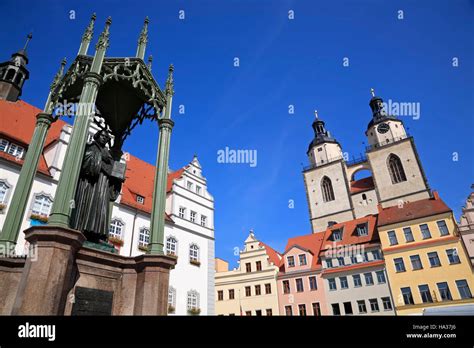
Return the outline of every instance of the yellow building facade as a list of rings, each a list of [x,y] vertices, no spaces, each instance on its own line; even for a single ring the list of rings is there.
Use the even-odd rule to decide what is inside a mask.
[[[459,235],[452,211],[434,191],[434,197],[379,210],[378,229],[385,261],[390,287],[392,291],[396,313],[402,315],[421,315],[427,308],[473,304],[474,278],[473,271],[467,253]]]
[[[256,239],[254,233],[250,232],[249,236],[245,241],[245,248],[240,253],[239,267],[233,270],[228,270],[222,260],[218,261],[220,267],[216,270],[215,277],[216,305],[215,309],[217,315],[221,315],[270,316],[279,314],[277,286],[277,277],[281,255],[273,249]]]

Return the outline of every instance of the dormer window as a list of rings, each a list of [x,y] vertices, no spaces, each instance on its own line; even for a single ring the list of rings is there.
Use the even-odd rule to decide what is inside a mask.
[[[25,149],[22,147],[16,144],[10,142],[5,139],[0,139],[0,151],[5,152],[19,159],[21,159],[23,156]]]
[[[144,203],[145,198],[143,196],[137,195],[136,199],[137,203],[141,204],[145,204]]]
[[[368,234],[368,227],[366,223],[362,224],[357,225],[356,230],[357,230],[357,234],[359,237],[363,236],[367,236]]]
[[[342,229],[337,229],[332,232],[332,240],[335,241],[341,241],[342,239]]]
[[[201,187],[197,185],[196,186],[196,193],[199,195],[201,195]]]
[[[188,181],[187,184],[187,189],[191,191],[193,190],[193,183]]]
[[[306,255],[304,254],[300,254],[299,257],[299,262],[300,266],[303,266],[307,264],[306,257]]]
[[[289,256],[287,257],[288,267],[294,267],[295,265],[295,261],[293,256]]]

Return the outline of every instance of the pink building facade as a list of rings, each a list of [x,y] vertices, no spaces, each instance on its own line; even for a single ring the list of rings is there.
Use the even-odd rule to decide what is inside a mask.
[[[459,231],[462,237],[463,242],[465,246],[471,261],[471,263],[474,267],[474,191],[472,191],[466,201],[466,203],[462,210],[462,215],[460,219],[459,227]],[[474,190],[474,183],[471,187],[472,190]]]
[[[324,285],[321,276],[321,266],[318,255],[324,235],[324,232],[301,236],[289,239],[280,264],[280,271],[277,278],[278,293],[279,299],[280,315],[326,315],[328,312],[326,305]]]

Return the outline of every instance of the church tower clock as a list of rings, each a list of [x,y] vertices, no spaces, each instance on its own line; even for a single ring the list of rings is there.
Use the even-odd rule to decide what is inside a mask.
[[[371,168],[379,202],[384,207],[398,205],[404,202],[419,200],[430,197],[430,190],[412,137],[407,135],[403,122],[396,117],[388,114],[384,109],[382,98],[376,96],[372,88],[372,97],[369,104],[373,115],[368,125],[366,133],[369,145],[366,152],[367,158]]]

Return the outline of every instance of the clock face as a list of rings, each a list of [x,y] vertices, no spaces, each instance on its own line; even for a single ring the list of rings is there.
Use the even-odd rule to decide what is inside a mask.
[[[379,133],[383,134],[389,131],[389,129],[390,129],[388,124],[386,123],[382,123],[378,125],[377,130]]]

